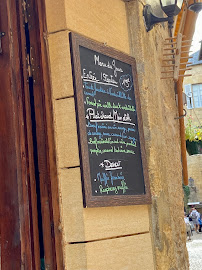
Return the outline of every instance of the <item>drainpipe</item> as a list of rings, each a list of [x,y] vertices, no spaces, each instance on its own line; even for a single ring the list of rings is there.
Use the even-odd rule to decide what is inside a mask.
[[[183,179],[184,185],[188,185],[188,171],[187,166],[186,147],[185,133],[184,116],[179,119],[180,128],[181,148],[182,165],[183,171]],[[184,26],[181,32],[185,37],[186,40],[191,40],[193,36],[195,28],[195,25],[198,14],[188,10],[186,16],[184,24]],[[183,116],[184,113],[183,108],[183,95],[182,97],[183,89],[183,77],[179,77],[179,78],[176,84],[177,84],[178,104],[178,106],[179,116]],[[187,51],[187,47],[186,49],[182,48],[181,52],[183,53],[183,51]],[[188,54],[184,54],[183,56],[187,56],[188,58]],[[180,73],[180,75],[185,73],[183,72],[184,73]]]

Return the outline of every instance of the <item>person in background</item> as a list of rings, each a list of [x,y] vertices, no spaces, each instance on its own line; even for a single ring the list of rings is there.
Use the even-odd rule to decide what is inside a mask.
[[[193,206],[190,214],[189,217],[191,217],[193,224],[194,224],[196,233],[199,233],[199,223],[198,219],[200,218],[200,215],[198,211],[197,211]]]
[[[200,218],[199,220],[199,232],[201,232],[202,224],[202,222]]]
[[[200,218],[198,219],[199,223],[199,232],[202,232],[202,215],[200,213]]]
[[[184,219],[186,227],[186,231],[188,238],[188,240],[191,240],[191,223],[190,225],[189,219],[186,215],[186,211],[184,214]]]

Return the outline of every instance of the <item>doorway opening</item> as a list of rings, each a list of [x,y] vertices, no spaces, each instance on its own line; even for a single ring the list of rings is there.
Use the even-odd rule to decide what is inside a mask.
[[[60,221],[59,202],[53,126],[53,117],[50,81],[48,68],[47,43],[44,35],[47,31],[45,16],[45,0],[19,0],[15,1],[0,1],[0,34],[4,33],[0,41],[0,79],[1,83],[0,100],[1,123],[0,128],[0,145],[1,151],[0,174],[0,205],[1,209],[0,236],[0,270],[14,269],[22,269],[37,270],[45,268],[50,270],[63,269],[62,244],[62,238],[60,229]]]
[[[19,5],[19,9],[21,36],[22,60],[23,77],[24,84],[25,114],[27,130],[27,140],[28,146],[29,166],[32,170],[30,178],[30,192],[29,196],[30,212],[30,224],[33,224],[32,235],[33,246],[32,251],[34,264],[37,265],[36,269],[62,269],[63,262],[62,257],[61,232],[58,230],[60,219],[58,200],[58,193],[56,164],[54,140],[52,103],[50,89],[50,84],[47,55],[47,44],[44,37],[44,33],[46,33],[45,13],[45,8],[44,1],[38,0],[23,0]]]
[[[39,243],[40,255],[40,266],[41,270],[45,269],[45,264],[44,249],[43,238],[42,217],[42,211],[41,207],[42,207],[41,203],[40,190],[40,179],[38,161],[37,139],[36,126],[36,122],[34,94],[33,92],[34,90],[34,85],[33,78],[30,71],[28,70],[29,77],[28,78],[28,85],[29,93],[30,101],[29,99],[30,105],[31,118],[33,145],[33,157],[35,172],[35,180],[36,192],[37,206],[38,226]],[[26,50],[27,60],[29,64],[31,62],[30,55],[30,43],[29,26],[28,22],[25,22],[24,27],[25,31],[26,45]]]

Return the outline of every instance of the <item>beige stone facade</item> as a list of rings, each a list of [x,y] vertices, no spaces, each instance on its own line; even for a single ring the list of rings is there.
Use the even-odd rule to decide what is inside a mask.
[[[202,200],[202,155],[192,155],[194,156],[189,156],[187,157],[188,163],[188,169],[189,177],[193,178],[194,180],[194,184],[196,188],[197,196],[198,201],[201,202]],[[192,201],[188,200],[191,202],[194,202]]]
[[[175,119],[178,115],[173,80],[161,80],[161,62],[163,50],[163,42],[168,36],[168,30],[166,25],[157,25],[149,34],[145,30],[142,14],[143,7],[140,1],[125,2],[121,0],[61,0],[53,1],[46,1],[46,10],[48,33],[49,60],[52,89],[52,98],[54,113],[54,124],[60,199],[61,228],[63,235],[64,264],[66,270],[172,270],[188,270],[188,261],[183,213],[182,170],[181,163],[179,129],[179,122]],[[152,197],[152,205],[127,206],[92,208],[83,208],[80,168],[74,99],[68,32],[74,32],[130,55],[136,59],[145,138],[146,151]]]

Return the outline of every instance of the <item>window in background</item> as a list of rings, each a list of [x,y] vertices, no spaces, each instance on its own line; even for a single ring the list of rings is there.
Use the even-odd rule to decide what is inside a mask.
[[[187,109],[198,108],[202,107],[202,84],[192,84],[194,85],[189,84],[187,85],[185,85],[185,92],[187,99]]]
[[[192,85],[192,89],[194,102],[194,107],[197,108],[202,107],[202,84],[194,84],[196,85]]]

